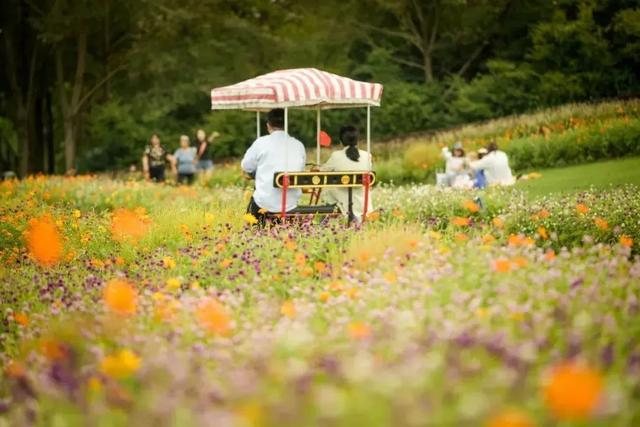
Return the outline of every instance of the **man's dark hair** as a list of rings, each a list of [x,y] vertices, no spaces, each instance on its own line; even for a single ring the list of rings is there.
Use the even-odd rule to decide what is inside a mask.
[[[267,117],[267,121],[270,126],[275,129],[284,129],[284,109],[273,109],[268,112]]]
[[[495,141],[491,141],[487,146],[487,151],[490,153],[498,150],[498,147]]]

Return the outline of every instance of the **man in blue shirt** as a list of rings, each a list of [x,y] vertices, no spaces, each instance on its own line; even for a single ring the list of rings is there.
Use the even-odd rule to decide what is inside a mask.
[[[263,222],[265,212],[280,212],[282,207],[282,190],[273,185],[274,172],[296,172],[304,170],[306,159],[305,148],[301,142],[287,134],[284,130],[284,109],[274,109],[267,114],[267,127],[268,135],[257,138],[244,155],[241,164],[241,168],[250,175],[255,175],[256,187],[246,212],[253,214],[259,221]],[[296,207],[302,193],[300,189],[289,189],[287,192],[286,211],[290,211]]]

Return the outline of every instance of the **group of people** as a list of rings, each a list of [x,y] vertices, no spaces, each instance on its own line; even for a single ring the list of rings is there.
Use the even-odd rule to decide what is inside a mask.
[[[208,137],[204,130],[200,129],[196,133],[195,146],[191,145],[190,138],[186,135],[182,135],[179,140],[179,148],[172,154],[162,146],[159,135],[155,133],[151,136],[148,146],[144,150],[142,161],[145,178],[157,182],[163,182],[165,178],[166,163],[170,164],[173,172],[176,174],[178,183],[185,184],[192,184],[197,173],[202,175],[205,179],[209,177],[213,169],[213,163],[211,149],[211,145],[219,134],[213,131]]]
[[[480,148],[477,152],[470,153],[466,155],[461,143],[456,143],[451,151],[447,146],[442,149],[442,154],[446,162],[445,173],[437,176],[438,185],[456,188],[484,188],[488,186],[502,185],[504,186],[513,185],[516,181],[510,168],[507,154],[498,149],[496,142],[490,142],[487,147]]]
[[[296,172],[304,171],[306,163],[306,152],[302,143],[284,131],[284,109],[273,109],[267,115],[267,135],[257,138],[246,152],[241,162],[241,169],[255,179],[255,190],[246,210],[263,223],[267,212],[281,212],[282,190],[274,186],[273,181],[274,173],[282,171]],[[345,148],[333,152],[327,162],[318,168],[324,171],[365,171],[371,168],[371,154],[357,147],[359,136],[358,130],[352,126],[344,126],[340,132],[340,139]],[[348,190],[343,188],[325,189],[322,194],[323,203],[336,204],[342,213],[348,212]],[[302,194],[301,189],[287,189],[286,212],[295,209]],[[364,196],[356,191],[352,194],[353,211],[356,216],[364,210]],[[371,198],[369,198],[367,211],[372,212]]]
[[[304,171],[306,164],[306,151],[303,144],[284,130],[285,116],[283,109],[273,109],[267,115],[267,135],[257,138],[246,152],[241,162],[242,171],[255,180],[255,189],[246,211],[257,218],[260,223],[264,223],[267,214],[282,211],[282,189],[276,187],[273,181],[274,173],[282,171],[297,172]],[[446,172],[438,175],[438,184],[458,188],[481,188],[494,185],[511,185],[515,183],[507,155],[493,142],[468,156],[459,142],[451,149],[443,147],[442,154],[446,161]],[[163,147],[157,134],[153,134],[143,156],[143,169],[146,178],[159,182],[164,181],[166,162],[170,163],[179,183],[191,184],[197,172],[208,176],[213,168],[211,144],[218,135],[215,131],[209,136],[200,128],[196,133],[196,146],[191,146],[189,137],[185,135],[180,136],[180,146],[172,155]],[[327,161],[316,169],[324,171],[366,171],[372,169],[372,158],[369,152],[358,149],[359,132],[354,126],[343,126],[338,137],[345,148],[333,152]],[[324,203],[336,205],[341,212],[347,214],[349,199],[348,190],[344,188],[330,188],[323,191],[322,198]],[[356,190],[352,195],[353,212],[356,220],[361,220],[360,215],[364,210],[365,196]],[[301,189],[288,189],[285,208],[287,212],[296,208],[302,195]],[[373,207],[369,196],[366,211],[372,213]]]

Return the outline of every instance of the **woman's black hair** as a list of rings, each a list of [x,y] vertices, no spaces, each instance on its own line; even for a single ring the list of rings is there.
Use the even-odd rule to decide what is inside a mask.
[[[359,161],[360,155],[357,145],[359,134],[358,130],[353,126],[345,126],[340,129],[340,139],[343,145],[347,146],[346,153],[347,157],[351,160],[355,162]]]

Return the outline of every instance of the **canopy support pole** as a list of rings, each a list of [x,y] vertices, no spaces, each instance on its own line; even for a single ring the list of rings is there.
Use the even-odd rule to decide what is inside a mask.
[[[317,123],[316,148],[316,165],[320,165],[321,156],[320,153],[321,147],[320,143],[321,133],[321,112],[320,107],[317,107],[317,112],[316,119]]]
[[[371,158],[371,107],[367,105],[367,120],[366,137],[367,151],[369,155],[369,171],[373,170],[372,169]]]
[[[287,134],[288,132],[288,108],[284,108],[284,130]]]
[[[261,134],[260,117],[260,111],[257,111],[256,114],[256,132],[257,138],[260,138]]]

